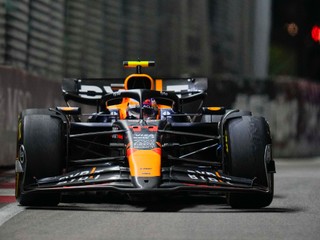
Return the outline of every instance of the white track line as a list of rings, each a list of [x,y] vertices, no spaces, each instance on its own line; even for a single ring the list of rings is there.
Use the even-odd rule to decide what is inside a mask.
[[[1,189],[0,190],[0,196],[15,196],[15,189],[8,188],[8,189],[3,188]]]
[[[7,205],[1,208],[0,209],[0,226],[1,226],[6,222],[12,218],[16,215],[25,210],[25,208],[21,206],[18,206],[18,203],[16,202]]]

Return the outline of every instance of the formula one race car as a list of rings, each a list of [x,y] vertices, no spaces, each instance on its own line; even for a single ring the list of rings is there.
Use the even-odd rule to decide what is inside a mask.
[[[178,193],[225,194],[228,204],[235,208],[255,208],[266,207],[272,202],[274,181],[275,165],[272,155],[271,140],[269,126],[264,118],[253,116],[249,111],[232,110],[221,107],[202,107],[208,83],[207,78],[153,78],[149,75],[141,73],[143,68],[154,65],[154,61],[126,61],[123,66],[136,68],[136,72],[123,79],[63,79],[62,90],[67,106],[45,109],[28,109],[20,113],[18,121],[16,175],[16,197],[21,205],[51,206],[59,204],[62,193],[75,191],[118,192],[134,196],[180,194]],[[69,102],[95,106],[91,113],[83,114],[80,107],[71,106]],[[191,104],[193,110],[188,113],[184,109]],[[199,107],[194,111],[194,103],[199,103]]]

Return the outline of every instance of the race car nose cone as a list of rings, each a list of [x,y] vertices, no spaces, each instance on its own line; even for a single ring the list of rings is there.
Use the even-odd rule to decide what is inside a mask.
[[[160,181],[160,177],[132,177],[132,183],[133,183],[135,187],[143,189],[150,189],[159,187]]]

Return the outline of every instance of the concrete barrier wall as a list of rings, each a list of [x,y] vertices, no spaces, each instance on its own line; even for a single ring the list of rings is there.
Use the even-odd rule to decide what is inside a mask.
[[[0,142],[0,166],[7,166],[14,165],[16,148],[17,119],[19,112],[26,108],[52,107],[63,103],[60,84],[56,82],[51,82],[44,78],[33,76],[21,70],[14,69],[10,67],[6,67],[0,66]]]
[[[261,115],[266,117],[270,124],[273,137],[274,153],[275,157],[304,157],[320,155],[320,133],[319,129],[320,111],[320,84],[315,83],[303,80],[298,81],[290,78],[274,78],[267,81],[263,81],[240,79],[233,76],[220,76],[209,79],[209,89],[206,104],[213,106],[225,106],[229,108],[237,108],[245,110],[250,110],[256,115]],[[19,112],[26,108],[51,107],[63,104],[63,99],[61,93],[61,87],[59,82],[53,82],[41,77],[33,76],[21,70],[14,69],[9,67],[0,67],[0,166],[10,166],[14,165],[16,146],[17,116]]]
[[[228,107],[252,111],[254,115],[260,115],[265,117],[270,125],[273,139],[274,155],[277,157],[301,157],[320,156],[320,150],[320,84],[302,79],[297,79],[286,77],[277,77],[267,80],[261,80],[243,79],[232,76],[222,76],[210,79],[209,86],[209,92],[207,102]]]

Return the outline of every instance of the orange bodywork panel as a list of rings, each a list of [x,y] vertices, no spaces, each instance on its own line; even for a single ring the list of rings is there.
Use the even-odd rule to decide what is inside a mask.
[[[155,90],[158,91],[162,91],[163,89],[163,84],[162,79],[156,79],[155,82]]]
[[[153,86],[155,85],[154,82],[153,78],[150,75],[146,74],[132,74],[130,75],[126,78],[124,82],[124,86],[125,90],[131,89],[128,86],[130,81],[135,79],[139,79],[139,81],[146,80],[150,82],[150,90],[154,90],[155,87]]]
[[[108,106],[105,107],[110,110],[115,109],[119,110],[119,118],[122,119],[126,119],[127,115],[127,112],[126,112],[128,105],[132,102],[136,103],[136,101],[132,99],[128,98],[123,98],[122,102],[119,104]]]
[[[159,148],[155,148],[151,150],[140,150],[132,148],[127,149],[127,155],[129,162],[130,172],[131,176],[138,177],[157,177],[161,175],[161,149]]]

